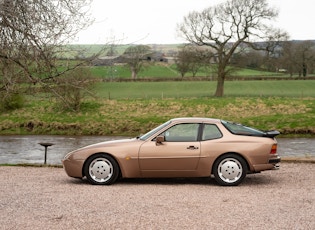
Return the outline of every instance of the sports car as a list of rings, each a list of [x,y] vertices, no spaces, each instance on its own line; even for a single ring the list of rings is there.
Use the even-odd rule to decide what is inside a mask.
[[[279,169],[280,157],[277,153],[277,142],[275,137],[280,134],[277,130],[263,131],[240,124],[223,120],[210,118],[173,118],[145,134],[135,138],[103,142],[87,146],[71,152],[66,155],[62,161],[65,170],[68,176],[76,178],[85,178],[93,185],[111,185],[119,178],[166,178],[178,177],[213,177],[219,185],[232,186],[240,184],[248,173],[257,173],[266,170]]]

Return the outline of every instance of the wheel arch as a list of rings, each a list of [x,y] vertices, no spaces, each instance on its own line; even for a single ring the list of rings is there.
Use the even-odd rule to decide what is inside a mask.
[[[114,159],[117,164],[119,168],[119,173],[118,177],[120,178],[122,176],[121,167],[118,160],[111,154],[110,154],[106,152],[97,152],[92,154],[87,158],[86,158],[84,162],[81,171],[82,169],[82,177],[86,176],[84,172],[84,169],[88,160],[89,159],[94,156],[98,154],[102,154],[110,156],[110,157]]]
[[[211,170],[211,174],[213,174],[214,166],[216,161],[221,157],[225,155],[231,154],[236,155],[240,157],[245,161],[247,169],[247,172],[251,171],[250,170],[250,166],[247,158],[245,157],[241,154],[237,152],[228,152],[224,153],[220,155],[219,154],[213,162]]]

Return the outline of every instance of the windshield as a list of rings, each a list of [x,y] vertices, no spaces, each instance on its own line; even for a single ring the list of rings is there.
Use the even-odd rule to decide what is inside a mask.
[[[222,124],[232,133],[238,135],[258,136],[265,136],[265,132],[249,127],[243,125],[225,121],[221,120]]]
[[[163,124],[155,128],[147,133],[143,135],[138,139],[142,140],[145,140],[151,136],[165,127],[171,123],[171,121],[168,121]]]

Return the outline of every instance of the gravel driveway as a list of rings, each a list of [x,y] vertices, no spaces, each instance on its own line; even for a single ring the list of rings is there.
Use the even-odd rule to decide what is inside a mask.
[[[281,163],[281,169],[277,171],[269,171],[253,175],[248,175],[242,184],[236,187],[219,187],[213,179],[124,179],[111,186],[93,186],[84,181],[67,177],[62,168],[36,167],[12,167],[6,166],[0,167],[0,229],[162,229],[287,229],[315,229],[315,164],[307,163]]]

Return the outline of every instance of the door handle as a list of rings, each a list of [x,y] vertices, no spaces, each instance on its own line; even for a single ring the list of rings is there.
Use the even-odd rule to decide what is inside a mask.
[[[186,148],[192,150],[199,149],[199,148],[194,146],[190,146]]]

